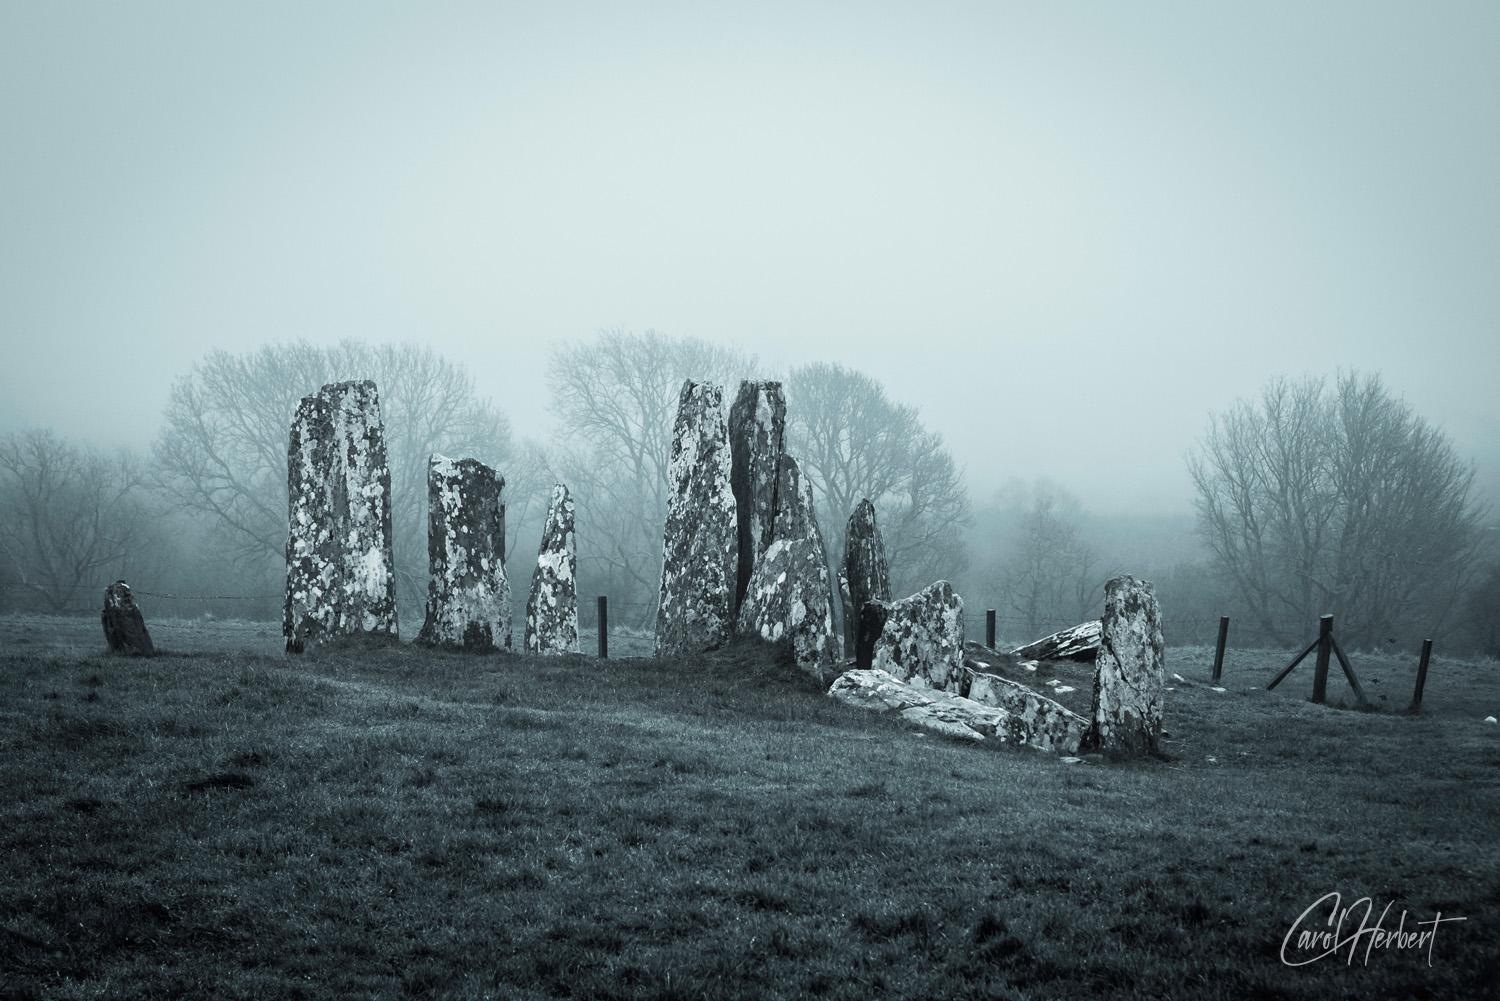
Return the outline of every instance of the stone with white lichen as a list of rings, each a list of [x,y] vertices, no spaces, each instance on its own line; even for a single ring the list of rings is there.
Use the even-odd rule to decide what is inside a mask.
[[[965,664],[966,697],[981,704],[1005,709],[1025,727],[1021,742],[1039,749],[1064,753],[1075,752],[1088,725],[1087,719],[1028,687],[995,674],[977,670]]]
[[[479,652],[511,647],[511,591],[504,565],[505,539],[501,495],[505,480],[492,468],[472,458],[452,459],[435,454],[430,457],[428,479],[429,509],[428,541],[430,573],[425,619],[417,643]]]
[[[820,552],[826,552],[815,512],[811,481],[802,475],[797,460],[791,455],[783,454],[778,462],[776,509],[772,530],[772,539],[807,539],[814,542]]]
[[[753,635],[769,642],[789,644],[798,665],[822,681],[830,676],[839,660],[836,646],[829,574],[821,548],[810,538],[775,539],[758,560],[739,611],[738,630],[742,635]]]
[[[557,484],[552,494],[526,609],[525,650],[530,653],[553,654],[577,653],[579,648],[576,578],[576,547],[574,505],[566,485]]]
[[[1087,662],[1095,659],[1100,644],[1101,620],[1090,620],[1011,650],[1012,655],[1024,660],[1053,660],[1064,659]]]
[[[289,653],[332,637],[360,635],[390,639],[397,637],[389,474],[376,384],[367,380],[326,385],[300,402],[290,429],[288,456],[289,525],[283,631]]]
[[[874,505],[867,499],[862,499],[848,518],[844,562],[840,576],[840,586],[844,603],[845,634],[846,648],[854,650],[856,663],[862,667],[870,665],[873,652],[873,644],[879,634],[866,635],[862,645],[859,625],[866,603],[870,601],[888,602],[891,597],[889,572],[884,542],[877,523]]]
[[[873,645],[871,661],[873,669],[886,671],[900,680],[953,693],[960,693],[963,680],[963,601],[947,581],[939,581],[907,598],[885,604],[886,615],[884,625]],[[867,602],[867,607],[880,603]]]
[[[882,712],[895,712],[907,721],[926,730],[975,742],[988,740],[1019,747],[1034,747],[1029,724],[1004,708],[983,705],[970,699],[910,683],[879,669],[864,670],[856,669],[842,673],[831,685],[828,695],[850,705]]]
[[[778,381],[741,381],[738,395],[730,408],[727,426],[731,457],[731,488],[735,499],[738,546],[735,603],[736,609],[743,597],[758,557],[772,541],[777,504],[778,465],[782,452],[785,427],[786,407],[782,386]]]
[[[141,612],[134,600],[130,587],[123,579],[106,587],[101,619],[109,650],[113,653],[135,656],[153,656],[155,651]]]
[[[1160,611],[1151,583],[1123,575],[1106,582],[1100,644],[1095,663],[1095,679],[1090,725],[1080,745],[1087,750],[1133,753],[1157,753],[1161,734],[1165,682],[1164,653]]]
[[[664,536],[664,555],[655,634],[655,650],[658,656],[676,656],[700,652],[723,645],[731,636],[738,567],[738,531],[735,499],[731,486],[731,456],[720,387],[687,380],[680,393],[668,473],[668,505]]]

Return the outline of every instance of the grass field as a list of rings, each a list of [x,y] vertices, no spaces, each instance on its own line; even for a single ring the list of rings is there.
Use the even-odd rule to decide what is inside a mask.
[[[838,703],[763,647],[736,648],[681,662],[445,655],[402,646],[281,656],[274,625],[152,629],[163,656],[138,661],[101,656],[102,635],[38,639],[38,621],[0,623],[0,997],[982,998],[1472,998],[1500,992],[1500,725],[1500,674],[1494,665],[1435,659],[1421,716],[1404,715],[1416,660],[1350,655],[1382,713],[1308,705],[1310,660],[1271,694],[1260,689],[1290,657],[1285,651],[1232,651],[1221,693],[1207,686],[1210,650],[1169,649],[1167,669],[1191,681],[1168,694],[1166,759],[1070,764],[1041,753],[947,741]],[[1386,928],[1447,917],[1427,949],[1357,948],[1297,968],[1282,964],[1281,943],[1304,909],[1331,891],[1392,906]]]

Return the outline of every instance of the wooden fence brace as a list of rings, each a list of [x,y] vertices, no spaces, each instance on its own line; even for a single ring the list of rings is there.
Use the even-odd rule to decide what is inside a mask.
[[[1292,670],[1310,653],[1320,645],[1321,641],[1321,636],[1293,659],[1291,663],[1268,684],[1266,690],[1271,690],[1289,675]]]
[[[1419,712],[1425,683],[1433,641],[1429,638],[1424,640],[1421,651],[1413,699],[1408,711]]]
[[[1222,616],[1220,620],[1216,649],[1212,672],[1212,681],[1216,684],[1221,680],[1222,668],[1230,619],[1226,616]]]
[[[597,599],[598,658],[607,659],[608,655],[608,596],[600,595]]]
[[[995,649],[996,637],[996,609],[988,609],[986,612],[986,637],[985,646],[991,649]]]
[[[1368,705],[1369,703],[1347,658],[1336,640],[1330,635],[1330,639],[1335,653],[1351,687],[1361,704]]]

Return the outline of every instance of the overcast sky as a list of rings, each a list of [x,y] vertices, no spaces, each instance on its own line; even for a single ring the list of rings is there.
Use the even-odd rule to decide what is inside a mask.
[[[1214,411],[1279,375],[1377,369],[1424,416],[1445,427],[1493,491],[1500,474],[1500,3],[703,4],[72,4],[10,0],[0,8],[0,429],[46,424],[70,435],[143,447],[154,437],[171,381],[209,349],[248,350],[270,340],[419,340],[466,364],[523,435],[548,432],[542,379],[550,346],[613,326],[740,344],[772,366],[834,360],[870,372],[947,438],[979,503],[1009,478],[1052,477],[1097,512],[1188,511],[1191,491],[1181,460]]]

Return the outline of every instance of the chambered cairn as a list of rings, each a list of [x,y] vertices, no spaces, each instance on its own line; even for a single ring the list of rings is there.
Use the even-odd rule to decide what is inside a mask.
[[[289,531],[283,631],[288,652],[297,652],[332,637],[359,635],[396,639],[397,627],[392,550],[390,480],[376,385],[368,380],[325,385],[319,392],[301,399],[291,426],[288,455]]]
[[[505,479],[492,468],[472,458],[452,459],[435,453],[429,459],[428,482],[429,517],[428,540],[430,574],[425,617],[417,642],[426,645],[480,652],[511,647],[511,590],[504,564],[505,541],[504,510],[501,499]]]
[[[553,489],[527,604],[524,642],[526,652],[548,654],[578,653],[579,648],[578,613],[576,587],[576,549],[574,505],[566,485],[558,484]]]
[[[142,613],[134,601],[129,585],[122,579],[106,587],[101,620],[109,649],[112,653],[136,656],[153,656],[156,651],[145,625]]]
[[[731,457],[720,386],[686,380],[680,393],[668,472],[668,502],[664,538],[664,557],[655,634],[655,651],[658,656],[693,654],[722,645],[732,635],[739,549],[735,498],[731,485]]]
[[[1164,695],[1164,651],[1159,607],[1151,583],[1129,576],[1119,576],[1106,583],[1104,612],[1097,656],[1091,718],[1080,747],[1085,750],[1127,753],[1159,753]]]
[[[889,572],[884,542],[876,520],[875,507],[869,499],[862,499],[851,514],[847,524],[844,566],[840,575],[840,585],[844,606],[846,643],[853,648],[856,667],[863,670],[871,667],[875,643],[882,633],[887,610],[884,605],[891,600]]]

